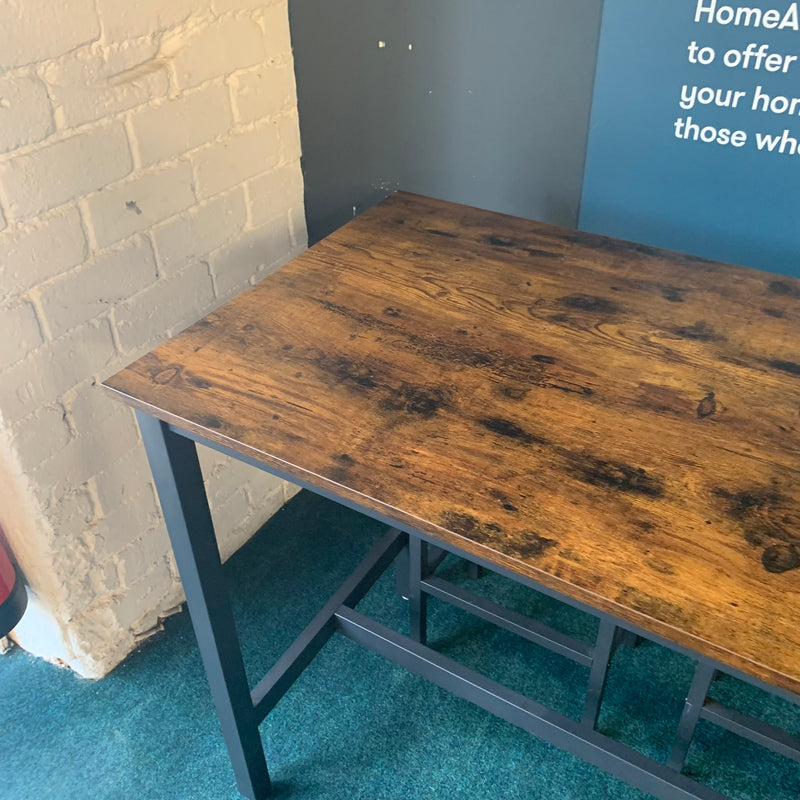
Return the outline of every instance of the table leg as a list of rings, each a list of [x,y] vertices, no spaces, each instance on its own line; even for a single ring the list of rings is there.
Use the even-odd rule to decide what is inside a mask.
[[[409,583],[410,579],[409,564],[409,551],[407,546],[400,551],[394,562],[395,578],[395,591],[398,596],[407,601],[409,597]]]
[[[702,661],[697,666],[691,687],[685,701],[684,708],[673,747],[668,760],[668,766],[679,772],[683,769],[691,742],[698,722],[711,684],[716,674],[716,669],[709,663]]]
[[[427,638],[427,596],[422,590],[421,584],[426,572],[428,545],[417,536],[409,535],[409,603],[410,625],[410,638],[422,644],[426,644]]]
[[[270,781],[233,616],[224,584],[221,562],[195,444],[190,440],[173,432],[166,424],[137,411],[137,417],[186,597],[188,607],[215,705],[240,792],[251,800],[261,800],[271,793]]]
[[[592,663],[582,717],[582,723],[594,729],[598,719],[607,680],[609,665],[613,652],[617,626],[610,619],[601,619],[596,641],[592,654]]]

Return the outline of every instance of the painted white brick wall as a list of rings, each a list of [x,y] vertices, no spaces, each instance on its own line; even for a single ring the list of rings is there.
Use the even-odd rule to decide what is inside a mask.
[[[0,523],[37,599],[15,635],[22,645],[91,677],[104,675],[181,603],[182,595],[133,413],[104,394],[95,384],[306,248],[298,123],[286,0],[59,0],[6,0],[0,3],[0,321]],[[201,455],[223,558],[235,552],[295,491],[288,484],[203,449]]]

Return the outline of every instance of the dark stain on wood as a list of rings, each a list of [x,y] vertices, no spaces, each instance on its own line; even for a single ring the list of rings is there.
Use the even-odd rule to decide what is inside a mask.
[[[800,299],[800,285],[791,284],[788,282],[780,280],[773,280],[768,287],[768,291],[774,295],[790,297]]]
[[[518,507],[513,504],[508,496],[502,490],[494,489],[490,489],[489,493],[500,505],[504,510],[509,512],[514,513],[519,511]]]
[[[686,290],[678,287],[670,286],[666,286],[662,288],[661,293],[663,298],[670,302],[679,303],[683,303],[685,299],[684,296]]]
[[[594,394],[594,390],[589,387],[581,386],[570,386],[553,383],[548,384],[548,388],[552,388],[568,394],[577,394],[588,398]]]
[[[524,250],[528,255],[535,258],[556,259],[563,259],[565,254],[536,248],[525,247]],[[530,283],[528,283],[529,287]]]
[[[568,472],[583,482],[596,486],[614,489],[621,492],[638,494],[654,498],[664,496],[664,483],[662,478],[649,474],[645,469],[632,466],[624,462],[601,459],[586,453],[567,453]]]
[[[500,436],[526,444],[546,444],[545,440],[525,430],[518,424],[510,420],[498,417],[486,417],[476,420],[479,424],[488,430]]]
[[[387,316],[397,318],[403,315],[399,308],[389,306],[383,309],[383,313]]]
[[[459,535],[492,547],[502,546],[513,558],[534,559],[539,557],[559,544],[556,540],[544,537],[533,531],[525,530],[517,537],[507,537],[500,526],[494,523],[485,523],[469,513],[451,511],[443,513],[441,520],[443,527]]]
[[[214,415],[205,415],[200,421],[203,426],[208,428],[215,429],[220,429],[223,427],[223,423],[218,416]]]
[[[495,236],[490,236],[488,239],[489,244],[496,247],[509,248],[518,248],[519,246],[516,242],[505,240],[499,237]]]
[[[722,339],[721,335],[714,330],[713,326],[702,320],[688,326],[674,327],[673,332],[682,338],[702,342],[708,342],[717,341]]]
[[[529,387],[522,385],[507,385],[500,387],[499,391],[502,396],[508,399],[516,401],[520,401],[526,398],[530,391]]]
[[[485,542],[495,540],[503,531],[501,527],[495,523],[484,523],[470,513],[447,511],[442,514],[441,523],[447,529],[459,535]]]
[[[440,237],[451,238],[459,238],[459,234],[451,232],[432,228],[428,228],[426,232]]]
[[[717,410],[717,404],[714,392],[709,392],[699,403],[697,409],[697,414],[698,418],[703,419],[711,416],[715,414]]]
[[[189,378],[189,383],[197,388],[202,389],[207,389],[212,386],[211,382],[205,379],[193,376]]]
[[[341,465],[346,467],[350,467],[354,466],[357,462],[348,453],[342,453],[334,456],[335,461]]]
[[[780,319],[785,318],[785,314],[782,310],[775,308],[770,307],[766,307],[762,309],[763,313],[774,318],[778,318]]]
[[[726,514],[742,525],[746,541],[755,547],[764,548],[761,561],[767,571],[775,573],[796,569],[800,564],[797,556],[800,552],[800,508],[783,495],[775,485],[765,487],[756,487],[732,492],[722,488],[716,488],[712,494],[723,501]]]
[[[560,298],[560,303],[564,306],[570,309],[603,314],[612,314],[617,313],[622,309],[617,302],[598,296],[583,294],[574,294]]]
[[[342,383],[367,389],[376,388],[376,383],[373,371],[370,367],[363,363],[345,356],[328,355],[323,353],[318,356],[314,362],[319,369],[333,377],[337,383]]]
[[[181,374],[181,367],[177,366],[171,366],[160,370],[154,374],[152,379],[154,383],[161,385],[165,385],[170,383]]]
[[[396,389],[390,391],[389,395],[380,401],[380,407],[385,410],[394,412],[403,411],[426,419],[435,416],[442,407],[450,402],[450,393],[441,387],[420,387],[405,383]]]
[[[514,542],[514,549],[516,554],[522,558],[536,558],[542,555],[551,548],[558,546],[558,541],[541,536],[533,531],[523,531],[519,539]]]
[[[769,367],[773,368],[792,375],[796,375],[800,376],[800,364],[791,361],[777,360],[774,360],[767,362]]]
[[[764,551],[762,558],[762,563],[767,571],[773,573],[782,573],[797,569],[800,565],[800,542],[798,545],[792,544],[777,544],[767,547]]]

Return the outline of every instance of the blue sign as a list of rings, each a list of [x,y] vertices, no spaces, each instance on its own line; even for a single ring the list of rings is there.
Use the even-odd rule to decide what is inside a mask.
[[[583,229],[800,277],[800,3],[777,0],[751,0],[742,4],[724,0],[605,0],[579,225]]]

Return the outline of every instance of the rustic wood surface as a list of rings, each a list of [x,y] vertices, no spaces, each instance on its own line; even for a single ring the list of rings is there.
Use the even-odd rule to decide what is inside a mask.
[[[133,406],[495,562],[593,606],[796,693],[800,685],[800,281],[415,196],[400,192],[104,383]]]

